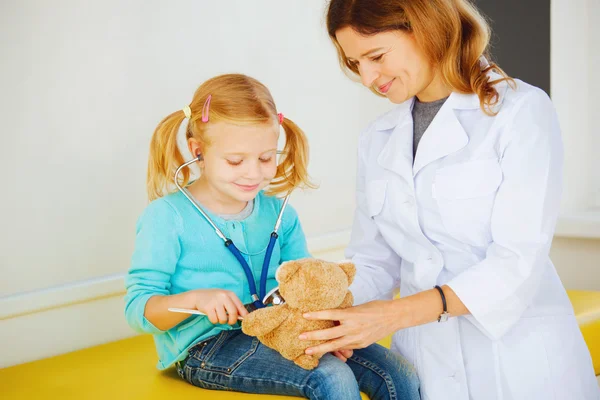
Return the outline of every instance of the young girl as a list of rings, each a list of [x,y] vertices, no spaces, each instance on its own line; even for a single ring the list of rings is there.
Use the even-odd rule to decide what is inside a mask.
[[[175,364],[180,376],[191,384],[208,389],[301,396],[313,399],[360,399],[359,389],[374,399],[418,399],[419,384],[413,368],[401,358],[376,344],[352,353],[325,354],[316,370],[306,371],[242,332],[238,319],[249,313],[244,305],[253,303],[248,278],[244,269],[196,207],[200,207],[240,252],[250,268],[254,285],[258,287],[267,245],[283,204],[275,195],[289,194],[295,187],[310,186],[307,174],[308,145],[303,132],[290,120],[278,113],[268,89],[256,80],[243,75],[221,75],[207,81],[198,88],[190,105],[169,115],[159,123],[151,142],[147,181],[149,197],[152,201],[138,221],[135,249],[126,282],[127,291],[125,312],[128,323],[137,331],[153,334],[159,358],[158,368],[163,370]],[[282,262],[310,256],[297,214],[290,205],[284,211],[266,278],[266,290],[276,288],[275,270]],[[179,183],[187,192],[173,190],[176,169],[185,162],[177,144],[177,131],[187,118],[186,136],[189,152],[198,159],[199,178],[190,183],[190,170],[182,169]],[[280,125],[286,134],[286,143],[278,165],[276,158]],[[195,309],[207,315],[193,315],[171,312],[169,308]]]

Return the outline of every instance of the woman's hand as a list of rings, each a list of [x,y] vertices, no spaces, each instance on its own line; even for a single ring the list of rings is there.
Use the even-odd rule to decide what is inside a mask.
[[[238,323],[238,316],[245,317],[248,313],[240,300],[235,293],[227,290],[217,289],[200,289],[194,291],[195,298],[194,301],[196,309],[206,314],[211,323],[216,324],[227,324],[232,325]]]
[[[342,349],[332,352],[333,355],[342,361],[345,362],[353,355],[353,350],[349,349]]]
[[[441,297],[437,289],[430,289],[407,297],[384,301],[374,301],[346,309],[326,310],[304,314],[305,319],[339,321],[339,325],[329,329],[307,332],[300,335],[300,340],[324,340],[327,342],[306,349],[306,354],[321,354],[338,351],[342,349],[356,349],[366,347],[388,336],[397,330],[432,322],[437,320],[443,311]],[[445,285],[441,288],[445,294],[449,314],[454,317],[469,314],[469,311],[450,287]]]
[[[330,320],[339,321],[339,325],[323,330],[307,332],[300,335],[300,340],[326,340],[326,342],[307,349],[305,354],[323,354],[329,352],[338,353],[347,359],[342,349],[346,350],[364,348],[389,335],[400,328],[400,323],[403,319],[400,305],[397,301],[375,301],[345,309],[311,312],[304,315],[307,320]]]

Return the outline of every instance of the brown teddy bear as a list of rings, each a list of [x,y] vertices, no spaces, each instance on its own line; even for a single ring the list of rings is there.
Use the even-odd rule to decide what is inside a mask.
[[[283,305],[272,306],[254,311],[245,317],[242,323],[242,330],[245,334],[257,337],[265,345],[277,351],[285,358],[293,361],[302,368],[309,370],[317,367],[320,357],[305,354],[305,349],[323,342],[324,341],[302,341],[298,338],[301,333],[316,330],[326,329],[335,326],[333,321],[314,321],[303,319],[303,313],[328,309],[345,308],[352,306],[354,298],[348,288],[355,275],[355,265],[349,262],[341,263],[330,262],[309,258],[282,263],[276,273],[276,278],[279,283],[279,291],[285,301]]]

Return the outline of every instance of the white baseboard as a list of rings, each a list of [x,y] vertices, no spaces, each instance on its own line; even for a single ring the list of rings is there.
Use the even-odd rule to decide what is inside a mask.
[[[558,220],[555,231],[555,236],[562,237],[593,239],[600,239],[600,209],[594,210],[586,210],[578,212],[574,212],[561,215]]]
[[[107,276],[29,292],[0,297],[0,368],[40,359],[136,335],[127,325],[123,316],[124,273]],[[313,256],[334,261],[343,258],[343,250],[350,238],[350,230],[345,230],[307,239],[309,250]]]

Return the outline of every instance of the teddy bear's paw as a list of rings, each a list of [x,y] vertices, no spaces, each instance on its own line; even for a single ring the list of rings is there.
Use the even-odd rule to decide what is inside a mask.
[[[311,370],[317,367],[319,363],[319,359],[311,355],[304,354],[299,356],[294,360],[295,364],[307,370]]]

